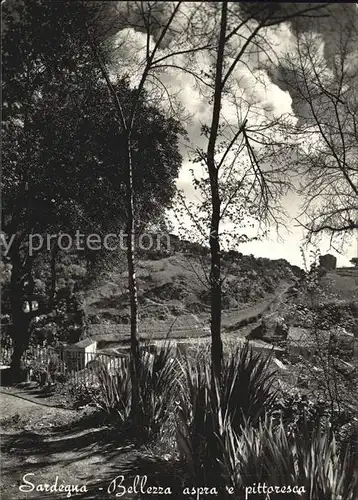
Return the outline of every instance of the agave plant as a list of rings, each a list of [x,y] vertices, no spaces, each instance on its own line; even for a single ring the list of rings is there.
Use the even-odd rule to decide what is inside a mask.
[[[199,358],[192,363],[187,356],[183,361],[181,365],[183,376],[180,382],[180,392],[176,416],[177,418],[177,441],[180,458],[185,462],[190,473],[193,479],[204,484],[209,484],[208,480],[211,474],[212,465],[211,456],[209,448],[214,430],[212,427],[215,420],[214,414],[215,410],[212,406],[212,401],[209,384],[210,376],[209,368]]]
[[[324,500],[341,498],[343,499],[352,500],[358,496],[357,483],[357,472],[355,456],[351,449],[347,448],[343,454],[338,448],[335,435],[327,425],[322,429],[319,425],[312,436],[298,435],[296,440],[299,474],[299,480],[306,485],[306,488],[309,493],[308,499],[321,498]]]
[[[256,428],[249,424],[244,426],[238,436],[229,424],[226,434],[221,441],[223,460],[219,460],[222,471],[229,485],[234,487],[240,498],[243,491],[255,483],[274,485],[295,485],[295,464],[292,458],[291,449],[283,427],[273,427],[272,423],[265,419]],[[285,498],[292,498],[288,494]]]
[[[173,360],[170,343],[166,342],[163,346],[152,353],[147,350],[148,346],[144,345],[141,351],[140,368],[139,374],[140,396],[139,407],[134,409],[135,416],[131,407],[131,379],[129,366],[130,362],[129,358],[124,358],[118,370],[114,373],[109,373],[105,368],[101,368],[98,375],[100,390],[95,397],[95,403],[117,422],[121,424],[133,421],[141,427],[134,430],[144,441],[156,436],[160,429],[166,422],[173,408],[177,384],[177,371],[175,361]]]
[[[241,349],[237,349],[223,362],[222,377],[220,381],[213,379],[210,369],[201,358],[191,361],[187,358],[181,362],[183,377],[181,384],[181,392],[177,415],[177,440],[180,455],[186,463],[193,478],[197,483],[208,485],[218,485],[226,483],[218,466],[218,461],[224,461],[222,442],[227,439],[227,434],[230,429],[239,434],[244,423],[257,426],[274,400],[276,394],[271,389],[271,381],[273,374],[269,372],[268,367],[270,359],[253,352],[247,344]]]
[[[174,402],[178,387],[178,371],[176,361],[172,356],[172,352],[170,342],[168,341],[152,353],[143,348],[141,358],[141,366],[139,376],[142,415],[140,424],[142,428],[144,435],[150,438],[156,436],[160,430],[165,424],[174,408]]]
[[[98,372],[99,390],[92,394],[93,399],[97,406],[107,413],[113,419],[123,423],[129,420],[131,408],[131,386],[129,364],[129,358],[123,358],[120,366],[115,373],[110,373],[105,367],[101,367]]]
[[[271,359],[271,355],[265,355],[261,353],[254,352],[249,346],[247,341],[243,347],[236,348],[226,359],[223,364],[222,376],[220,383],[220,398],[221,410],[225,419],[230,421],[234,430],[238,433],[244,422],[250,423],[255,427],[266,412],[270,410],[277,396],[277,392],[273,390],[272,383],[275,373],[269,369]]]
[[[348,450],[342,459],[336,447],[335,437],[329,428],[323,428],[318,425],[313,434],[308,434],[289,436],[282,422],[276,427],[266,419],[255,428],[249,425],[242,429],[241,435],[237,435],[229,424],[225,435],[220,441],[222,449],[222,457],[219,461],[222,474],[226,479],[227,485],[233,486],[238,498],[245,498],[245,490],[252,488],[253,484],[282,487],[291,486],[291,491],[286,490],[284,499],[297,499],[297,492],[293,491],[294,487],[301,488],[301,498],[308,500],[320,499],[324,500],[341,499],[353,500],[356,496],[357,485],[354,474],[354,457]],[[282,493],[273,492],[269,494],[271,499],[282,499]]]

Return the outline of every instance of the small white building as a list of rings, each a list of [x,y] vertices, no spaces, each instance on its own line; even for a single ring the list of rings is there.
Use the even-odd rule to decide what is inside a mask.
[[[97,347],[97,342],[92,340],[88,338],[78,342],[75,344],[70,344],[63,346],[63,361],[67,363],[68,367],[73,369],[80,370],[84,369],[86,365],[96,357]]]

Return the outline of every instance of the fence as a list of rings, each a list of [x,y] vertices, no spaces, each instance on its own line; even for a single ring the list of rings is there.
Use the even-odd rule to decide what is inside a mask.
[[[125,356],[117,356],[101,353],[72,350],[68,351],[62,350],[56,352],[59,368],[58,372],[63,375],[66,379],[78,384],[93,385],[98,383],[98,377],[99,373],[105,371],[110,374],[114,374],[125,366]],[[49,364],[51,365],[51,360]]]
[[[98,374],[104,370],[109,374],[113,374],[124,367],[125,361],[125,355],[121,356],[117,356],[96,352],[87,352],[76,350],[67,350],[62,348],[46,347],[32,347],[27,349],[23,356],[23,362],[29,371],[29,379],[35,380],[41,383],[61,381],[69,381],[77,384],[94,385],[98,383]],[[4,365],[10,365],[13,348],[10,344],[0,345],[0,363]]]

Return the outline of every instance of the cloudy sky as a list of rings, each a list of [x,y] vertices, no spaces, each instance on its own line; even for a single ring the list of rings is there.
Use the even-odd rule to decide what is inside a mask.
[[[238,125],[243,116],[247,116],[251,125],[258,127],[277,117],[284,117],[293,125],[297,123],[300,112],[294,95],[281,85],[277,77],[281,62],[288,53],[295,50],[296,33],[310,32],[318,35],[319,51],[328,60],[334,51],[335,43],[343,29],[347,20],[358,16],[357,4],[334,4],[330,16],[318,19],[307,18],[303,21],[286,22],[263,30],[260,42],[265,50],[248,50],[231,76],[230,87],[231,92],[224,98],[221,113],[221,122],[227,130]],[[191,169],[199,179],[204,173],[201,166],[191,162],[191,148],[206,148],[206,139],[201,133],[202,124],[210,125],[212,110],[210,99],[211,92],[205,85],[201,85],[189,74],[173,67],[156,71],[154,77],[149,79],[148,86],[157,92],[162,102],[166,101],[167,94],[163,92],[162,83],[172,97],[173,106],[184,122],[188,132],[189,142],[182,142],[183,164],[177,183],[178,188],[182,189],[188,201],[195,202],[197,194],[192,185]],[[288,215],[286,226],[281,228],[279,236],[274,228],[270,230],[268,236],[260,240],[239,244],[241,252],[269,258],[284,258],[294,264],[302,266],[300,248],[304,240],[304,230],[294,219],[299,216],[302,200],[294,190],[283,197],[282,204]],[[141,22],[136,3],[120,2],[120,8],[127,17],[129,12],[137,28],[124,27],[116,34],[118,71],[128,71],[134,85],[139,81],[146,53],[147,39],[140,26]],[[177,47],[185,47],[185,43],[202,44],[201,26],[204,20],[206,31],[210,32],[217,20],[212,13],[208,15],[195,8],[199,3],[184,2],[179,13],[172,26],[173,30],[156,54],[156,59],[166,56]],[[181,67],[193,68],[201,74],[209,73],[213,62],[212,54],[207,50],[197,51],[189,60],[186,54],[162,61]],[[350,265],[348,260],[357,255],[358,234],[351,243],[346,244],[341,255],[331,248],[328,237],[322,237],[317,245],[323,255],[328,251],[338,257],[338,266]],[[252,20],[240,30],[240,36],[233,37],[226,55],[227,66],[240,49],[245,39],[257,24],[257,20]],[[187,17],[195,11],[197,16],[197,32],[191,33],[190,40],[185,40],[185,29]],[[168,16],[170,2],[157,2],[162,7],[156,13],[157,18]],[[357,49],[353,45],[351,49],[353,57],[358,56]],[[287,12],[296,4],[283,4]],[[155,37],[150,39],[150,47],[154,47]],[[189,226],[189,218],[183,219]],[[230,229],[230,224],[226,221],[226,228]]]

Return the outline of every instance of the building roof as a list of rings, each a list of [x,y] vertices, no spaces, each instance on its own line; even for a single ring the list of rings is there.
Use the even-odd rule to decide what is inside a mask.
[[[78,347],[88,347],[88,346],[93,344],[97,342],[89,338],[87,338],[80,341],[75,344]]]
[[[89,338],[86,338],[74,344],[69,344],[65,346],[65,349],[75,350],[79,348],[80,349],[85,348],[91,345],[96,344],[97,344],[97,342]]]

